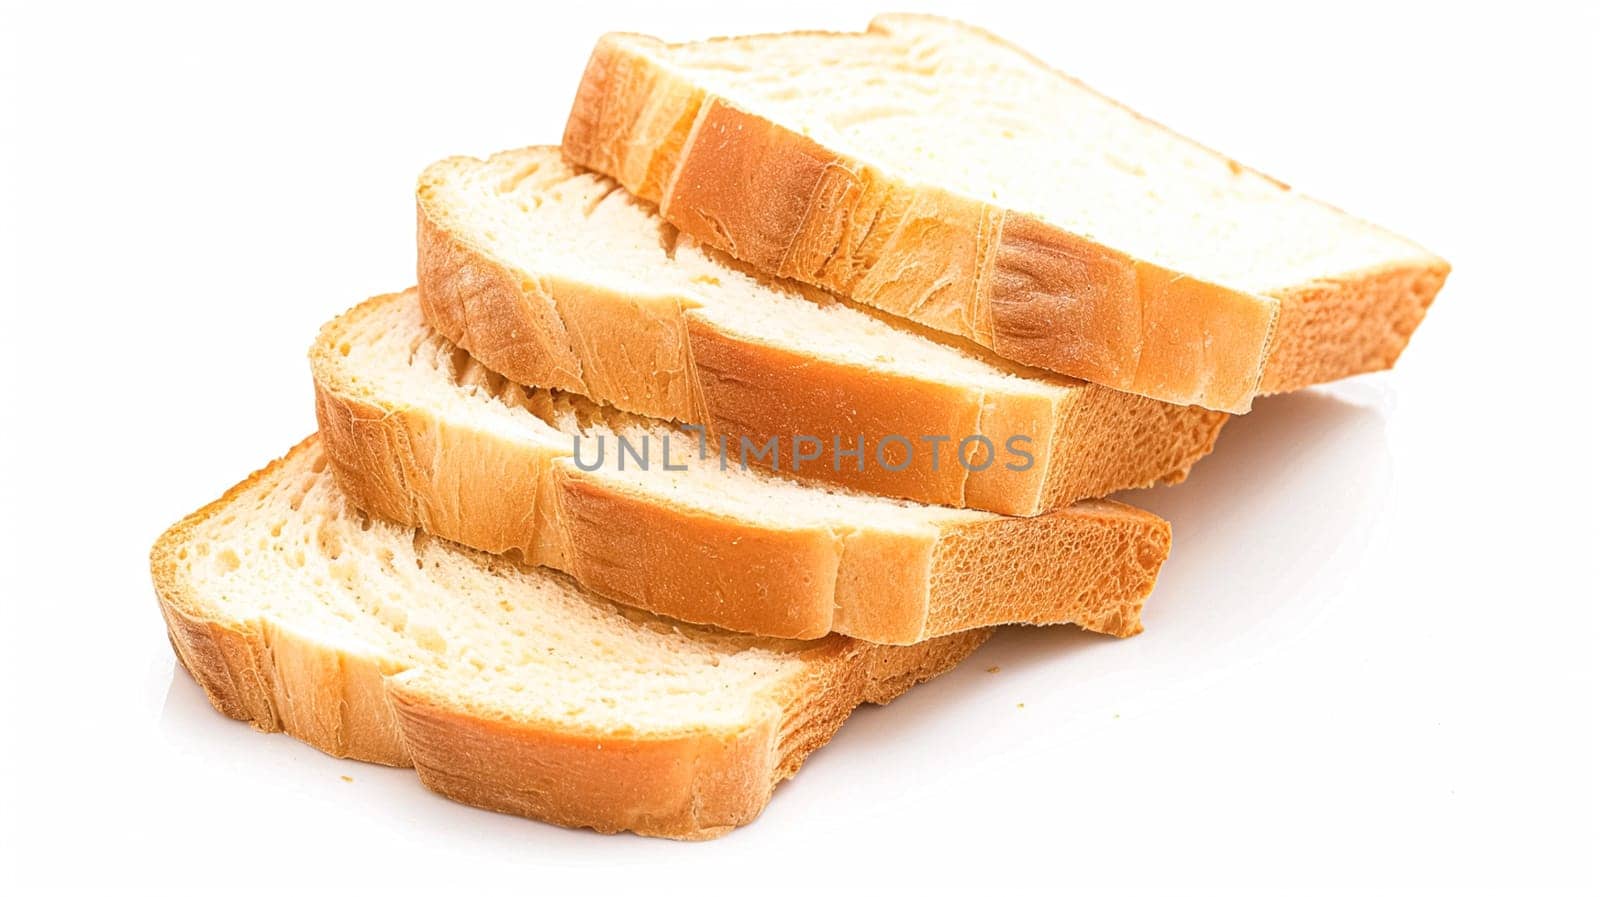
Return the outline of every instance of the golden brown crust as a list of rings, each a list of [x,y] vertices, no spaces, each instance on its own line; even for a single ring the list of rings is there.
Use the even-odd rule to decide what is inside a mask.
[[[560,314],[539,284],[522,280],[502,267],[479,264],[477,253],[447,232],[435,227],[418,211],[418,275],[420,291],[428,297],[429,314],[442,331],[457,334],[456,343],[481,359],[493,358],[501,365],[537,373],[540,383],[566,390],[582,390],[582,365],[570,349]]]
[[[247,721],[264,732],[284,731],[331,755],[390,765],[407,765],[398,727],[383,708],[381,676],[397,671],[398,665],[330,649],[283,627],[257,617],[239,618],[198,592],[181,574],[179,562],[191,545],[193,529],[201,522],[225,512],[239,496],[270,476],[296,454],[315,450],[315,435],[299,443],[284,456],[246,478],[217,499],[168,529],[153,545],[150,558],[153,583],[175,655],[206,692],[215,709],[232,718]]]
[[[606,171],[634,195],[659,198],[676,168],[678,150],[694,125],[703,97],[698,90],[665,73],[644,55],[610,49],[615,45],[655,42],[653,38],[636,35],[610,34],[603,36],[588,63],[564,131],[563,144],[582,148],[583,154],[603,163],[588,167]],[[614,135],[625,132],[638,135],[642,140],[631,144],[613,140]]]
[[[892,465],[904,460],[889,435],[945,434],[955,440],[978,432],[983,398],[981,392],[829,362],[805,351],[751,341],[692,311],[685,315],[691,363],[686,373],[693,381],[700,411],[688,422],[705,425],[708,433],[763,444],[777,437],[779,467],[805,477],[870,492],[936,504],[973,506],[966,496],[972,479],[997,480],[994,476],[972,476],[954,459],[953,448],[945,445],[941,467],[914,463],[899,472],[875,462],[880,447]],[[1037,481],[1045,468],[1008,477],[995,503],[1012,512],[1035,513],[1040,489]],[[820,440],[839,436],[841,452],[862,450],[862,465],[845,458],[835,470],[832,445],[801,446],[804,451],[821,455],[816,461],[797,464],[793,434],[812,434]],[[926,444],[915,449],[928,458]],[[1044,445],[1045,432],[1035,444]]]
[[[1249,410],[1278,313],[1275,304],[1186,277],[1080,238],[1028,215],[1006,212],[992,267],[979,280],[978,291],[988,305],[993,328],[992,348],[1000,355],[1024,363],[1060,371],[1121,390],[1232,411]],[[1206,340],[1173,337],[1189,334],[1205,334]]]
[[[638,494],[566,464],[553,465],[559,519],[568,545],[565,571],[596,592],[670,616],[740,631],[783,637],[818,638],[833,630],[834,588],[841,560],[832,532],[811,528],[780,529],[733,517],[703,513],[690,506],[665,504],[658,496]]]
[[[732,512],[711,512],[687,496],[643,492],[638,485],[572,464],[570,441],[517,438],[442,418],[399,395],[375,395],[344,371],[340,349],[347,328],[391,302],[416,301],[412,293],[372,299],[325,328],[311,354],[322,443],[337,480],[354,502],[373,514],[487,551],[517,551],[528,562],[563,569],[584,585],[624,603],[692,622],[778,637],[813,638],[835,631],[878,643],[903,644],[959,630],[1011,622],[1071,622],[1123,636],[1137,631],[1137,608],[1154,587],[1155,569],[1138,560],[1151,551],[1166,557],[1167,524],[1155,515],[1112,502],[1087,502],[1024,519],[977,512],[906,530],[855,520],[833,525],[782,526]],[[951,564],[991,564],[985,576],[964,578],[952,575]],[[984,546],[978,553],[951,551],[952,541]],[[968,601],[963,592],[981,589],[988,598]]]
[[[1212,447],[1226,416],[1197,406],[1176,406],[1092,385],[1074,384],[1053,400],[1040,393],[987,391],[835,360],[789,345],[773,344],[728,328],[684,297],[628,295],[604,286],[517,268],[492,251],[458,234],[449,209],[434,198],[435,169],[428,170],[418,187],[418,291],[427,322],[486,366],[516,383],[572,391],[635,413],[707,426],[710,434],[749,438],[759,445],[779,436],[780,468],[806,478],[910,500],[1028,516],[1115,491],[1180,480]],[[936,470],[931,447],[918,441],[912,464],[897,472],[875,462],[830,464],[832,445],[823,445],[824,459],[794,466],[793,434],[838,435],[845,450],[862,441],[869,459],[888,435],[949,437]],[[953,458],[955,442],[977,433],[1002,449],[1013,436],[1026,437],[1036,463],[1026,471],[1009,471],[1003,462],[970,472]],[[1064,387],[1071,382],[1039,374]]]
[[[1170,526],[1115,502],[1091,501],[1079,504],[1083,517],[1038,517],[1039,525],[1024,529],[1020,518],[1006,518],[994,525],[961,527],[948,531],[935,550],[933,599],[929,619],[992,617],[1040,625],[1064,618],[1090,621],[1085,628],[1126,638],[1141,631],[1140,610],[1170,549]],[[1073,555],[1083,563],[1078,569],[1053,569],[1042,579],[1060,584],[1046,593],[1026,593],[1007,580],[1014,570],[1033,568],[1039,561],[1029,558],[1031,546],[1037,539],[1074,547]],[[1121,601],[1105,600],[1112,595],[1123,596]]]
[[[418,190],[418,294],[427,323],[487,367],[519,383],[591,396],[613,396],[611,403],[630,411],[647,406],[654,417],[691,421],[699,418],[693,382],[683,375],[689,343],[679,302],[664,297],[648,304],[602,286],[512,269],[455,233],[448,223],[433,216],[427,181]]]
[[[1280,295],[1280,324],[1261,387],[1261,393],[1282,393],[1353,374],[1392,368],[1450,272],[1450,265],[1436,258],[1428,265],[1404,265],[1364,272],[1336,280],[1314,283]]]
[[[657,60],[661,42],[632,35],[606,35],[597,45],[574,103],[562,149],[574,163],[618,177],[630,191],[659,205],[664,218],[697,238],[774,274],[799,279],[978,343],[1008,358],[1161,400],[1234,412],[1248,412],[1253,396],[1390,366],[1449,269],[1442,260],[1424,255],[1384,272],[1356,272],[1276,296],[1258,296],[1189,278],[1085,240],[1027,215],[923,185],[900,184],[873,168],[710,94]],[[1372,316],[1329,342],[1318,321],[1350,318],[1358,308]],[[671,109],[673,121],[694,120],[689,129],[648,127],[661,109]],[[882,17],[873,30],[916,21],[918,17]],[[999,39],[958,23],[944,22],[993,42]]]
[[[462,803],[565,825],[691,840],[714,838],[757,818],[777,785],[793,776],[811,753],[826,744],[860,703],[886,703],[912,687],[952,668],[986,640],[989,630],[975,630],[908,646],[887,647],[834,637],[809,652],[806,673],[765,704],[763,715],[735,731],[666,737],[600,737],[586,733],[567,733],[551,726],[493,719],[464,711],[449,700],[393,679],[389,694],[403,726],[411,759],[427,787]],[[472,761],[492,757],[492,765]]]
[[[644,732],[622,735],[575,731],[559,720],[511,721],[471,710],[421,670],[405,670],[391,658],[359,656],[299,633],[293,620],[234,616],[181,575],[178,561],[198,523],[224,512],[235,497],[278,469],[292,454],[313,449],[311,439],[168,530],[151,549],[152,578],[174,651],[220,712],[267,732],[283,731],[335,756],[416,768],[424,784],[447,797],[476,806],[570,826],[684,839],[712,838],[756,818],[779,783],[793,775],[808,754],[825,743],[860,702],[886,703],[912,685],[942,673],[977,648],[990,633],[979,629],[909,647],[878,646],[834,636],[805,651],[804,674],[780,686],[744,725],[727,731]]]
[[[406,733],[409,758],[425,786],[449,798],[473,806],[572,827],[587,827],[606,833],[628,830],[650,835],[696,840],[715,837],[754,819],[769,800],[773,786],[776,711],[743,731],[662,738],[610,738],[562,732],[538,725],[476,716],[400,685],[389,692]],[[492,758],[489,768],[466,758]]]
[[[1121,484],[1141,480],[1149,471],[1164,469],[1172,471],[1160,480],[1170,484],[1184,481],[1194,461],[1210,453],[1228,415],[1194,406],[1175,405],[1113,390],[1094,387],[1055,415],[1055,433],[1051,436],[1044,506],[1053,508],[1066,502],[1069,485],[1089,496],[1102,496],[1127,488]],[[1015,425],[996,423],[992,428],[1001,432],[1018,432]],[[1068,469],[1056,471],[1058,465]]]

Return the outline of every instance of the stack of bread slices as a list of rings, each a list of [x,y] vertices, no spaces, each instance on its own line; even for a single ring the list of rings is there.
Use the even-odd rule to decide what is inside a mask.
[[[941,19],[886,15],[861,34],[795,33],[671,45],[629,34],[603,37],[584,72],[562,144],[434,163],[417,184],[418,287],[366,300],[325,325],[310,351],[319,432],[161,536],[151,558],[159,601],[178,657],[221,712],[344,757],[415,768],[425,785],[461,802],[565,825],[679,838],[709,838],[756,818],[773,791],[864,702],[884,702],[969,656],[996,625],[1071,624],[1113,637],[1133,636],[1171,542],[1164,520],[1104,496],[1182,479],[1253,397],[1391,366],[1448,273],[1442,259],[1171,133],[981,31]]]

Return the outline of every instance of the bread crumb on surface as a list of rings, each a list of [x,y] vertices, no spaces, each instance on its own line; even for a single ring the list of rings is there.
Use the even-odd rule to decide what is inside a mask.
[[[1016,705],[1018,709],[1022,709],[1024,707],[1024,703],[1018,701],[1017,705]]]
[[[347,782],[353,782],[353,778],[348,775],[341,775],[340,777],[342,781]]]
[[[985,671],[992,674],[1000,671],[1000,666],[991,666]]]

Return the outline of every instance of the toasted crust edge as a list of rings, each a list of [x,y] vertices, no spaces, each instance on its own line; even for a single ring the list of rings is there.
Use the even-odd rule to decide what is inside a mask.
[[[455,801],[568,826],[690,840],[716,837],[757,817],[779,783],[793,775],[807,756],[827,742],[859,703],[886,703],[916,684],[946,671],[982,644],[990,631],[977,630],[909,647],[876,646],[841,637],[828,638],[803,654],[806,673],[775,691],[763,717],[736,731],[619,737],[474,716],[425,686],[425,681],[381,661],[352,664],[350,654],[297,635],[290,625],[253,617],[238,619],[216,614],[178,572],[177,555],[199,522],[223,512],[236,497],[270,475],[296,453],[313,450],[314,436],[167,530],[151,548],[152,580],[174,652],[219,712],[266,732],[285,732],[331,755],[397,766],[416,766],[423,784]],[[372,695],[380,700],[350,702],[351,695]]]
[[[1257,296],[1185,277],[1084,240],[1031,217],[927,186],[895,183],[867,165],[715,97],[654,61],[652,53],[665,45],[651,38],[613,33],[598,41],[576,96],[562,145],[569,160],[616,177],[633,193],[660,205],[663,217],[693,236],[774,274],[803,280],[978,343],[1021,362],[1165,401],[1243,414],[1257,396],[1391,366],[1449,272],[1448,263],[1427,253],[1376,272],[1352,272],[1276,296]],[[910,23],[962,29],[989,41],[1006,43],[980,29],[936,17],[891,16],[875,19],[869,31]],[[1330,342],[1316,322],[1331,319],[1357,322]],[[1158,339],[1173,334],[1212,334],[1212,338]],[[663,116],[678,124],[668,128],[649,126]]]

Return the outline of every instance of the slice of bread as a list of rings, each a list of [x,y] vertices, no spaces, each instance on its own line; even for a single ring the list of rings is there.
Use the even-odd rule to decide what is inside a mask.
[[[671,426],[557,392],[517,386],[485,368],[424,324],[414,292],[372,299],[325,326],[311,352],[322,441],[340,485],[368,512],[482,550],[517,553],[527,562],[564,570],[585,586],[622,602],[679,619],[768,636],[813,638],[835,631],[876,642],[907,644],[958,630],[1009,622],[1072,623],[1121,637],[1140,631],[1139,612],[1170,546],[1170,527],[1152,514],[1111,501],[1091,500],[1029,519],[927,505],[798,483],[710,451],[701,459],[696,438]],[[649,469],[617,447],[619,437],[644,450]]]
[[[831,298],[815,289],[753,277],[724,255],[701,250],[608,178],[575,169],[552,147],[535,147],[478,159],[456,158],[433,165],[421,176],[418,189],[418,287],[428,323],[491,369],[518,383],[563,389],[640,414],[706,425],[710,433],[764,441],[779,436],[782,466],[796,475],[918,501],[1026,515],[1123,489],[1181,480],[1192,464],[1210,450],[1226,415],[1195,407],[1176,406],[1028,369],[971,347],[965,351]],[[868,457],[899,448],[893,464],[834,464],[832,438],[846,447],[864,442]],[[1034,460],[1025,470],[1012,470],[1007,445],[1024,446]],[[815,438],[812,460],[797,457],[795,436]],[[976,464],[961,463],[956,448],[965,438]]]
[[[712,838],[757,817],[775,788],[834,733],[857,704],[887,702],[914,684],[945,671],[980,645],[988,633],[979,629],[907,647],[876,646],[838,636],[811,643],[758,639],[680,624],[612,604],[554,573],[529,569],[364,515],[341,495],[314,437],[167,531],[151,550],[153,579],[174,651],[220,712],[266,731],[283,731],[333,755],[415,769],[427,787],[466,804],[572,826],[686,839]]]
[[[563,147],[570,160],[614,177],[684,231],[771,273],[796,278],[989,347],[1005,357],[1165,401],[1243,412],[1257,393],[1282,391],[1392,365],[1449,271],[1446,262],[1406,240],[1289,190],[1286,186],[1180,137],[979,29],[932,17],[887,14],[858,34],[794,33],[671,45],[636,35],[608,35],[595,48],[567,124]]]

